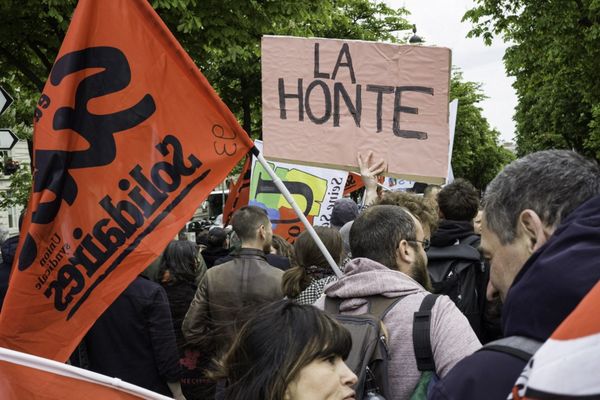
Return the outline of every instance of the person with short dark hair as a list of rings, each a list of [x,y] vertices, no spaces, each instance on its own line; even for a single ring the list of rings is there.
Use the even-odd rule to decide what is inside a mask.
[[[324,287],[337,279],[327,260],[308,231],[303,231],[296,239],[294,243],[295,265],[283,274],[282,289],[285,296],[299,304],[313,304],[322,294]],[[329,227],[315,226],[314,228],[317,235],[321,240],[335,262],[339,265],[343,250],[342,239],[338,230]]]
[[[350,232],[350,245],[353,258],[345,267],[345,276],[325,287],[324,294],[329,298],[341,299],[340,310],[341,314],[362,314],[367,312],[370,296],[401,297],[400,301],[391,308],[383,320],[389,334],[390,362],[388,372],[392,399],[408,399],[413,392],[421,376],[414,353],[412,338],[414,312],[418,311],[423,300],[428,295],[429,278],[427,272],[427,257],[425,251],[428,245],[420,222],[405,209],[394,205],[378,205],[369,207],[354,220]],[[438,298],[431,312],[431,344],[436,373],[444,377],[458,361],[477,350],[480,344],[465,318],[448,297],[443,296]],[[322,296],[315,304],[319,308],[324,309],[325,300]]]
[[[272,227],[265,211],[261,208],[254,206],[247,206],[239,209],[232,215],[232,225],[234,231],[241,241],[241,248],[231,261],[213,267],[208,270],[198,289],[182,324],[182,331],[188,343],[205,347],[212,354],[218,357],[229,347],[236,333],[236,327],[245,320],[248,308],[255,308],[265,303],[281,299],[283,295],[281,289],[282,271],[269,265],[266,260],[264,250],[271,246]]]
[[[214,265],[216,260],[229,254],[229,250],[227,244],[227,232],[225,229],[218,227],[214,227],[209,230],[207,240],[207,247],[202,250],[201,254],[206,264],[206,268],[212,268]]]
[[[480,237],[474,231],[472,219],[476,216],[480,204],[478,191],[471,183],[463,179],[457,179],[442,188],[437,195],[437,200],[440,218],[437,231],[431,236],[431,247],[428,253],[430,274],[434,277],[436,293],[440,292],[449,295],[468,319],[471,326],[482,342],[486,342],[500,337],[500,331],[484,331],[484,326],[489,327],[498,326],[490,323],[484,323],[484,317],[486,305],[485,293],[489,276],[489,267],[485,265],[479,252]],[[452,270],[460,264],[460,270]]]
[[[215,377],[227,381],[223,400],[296,400],[309,399],[313,400],[328,399],[335,400],[354,399],[355,394],[352,387],[357,381],[356,375],[345,365],[344,360],[350,352],[352,345],[352,339],[348,331],[325,313],[309,305],[298,305],[286,299],[268,305],[256,311],[254,316],[243,326],[230,349],[220,362]]]
[[[503,334],[508,337],[519,336],[524,340],[544,342],[600,279],[598,256],[600,251],[600,167],[597,162],[588,159],[572,151],[562,150],[548,150],[530,154],[509,164],[491,182],[484,193],[481,249],[491,266],[490,279],[492,288],[497,290],[504,303],[502,321]],[[516,355],[485,348],[463,360],[433,388],[431,399],[506,399],[527,362]]]

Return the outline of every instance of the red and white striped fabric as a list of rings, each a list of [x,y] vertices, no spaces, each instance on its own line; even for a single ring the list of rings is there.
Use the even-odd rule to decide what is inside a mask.
[[[560,325],[550,338],[538,351],[530,361],[517,382],[509,399],[522,400],[577,399],[600,399],[600,320],[598,312],[600,308],[600,281],[594,287],[568,318]]]
[[[160,400],[168,400],[169,398],[118,379],[109,377],[62,363],[0,347],[0,397],[4,400],[55,400],[70,399],[103,400],[137,400],[141,399]]]

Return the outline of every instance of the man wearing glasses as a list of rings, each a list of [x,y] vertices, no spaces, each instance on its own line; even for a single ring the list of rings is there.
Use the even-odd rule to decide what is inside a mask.
[[[344,276],[326,287],[324,293],[327,298],[340,299],[339,307],[340,313],[354,315],[367,313],[370,299],[376,296],[401,299],[389,309],[383,320],[388,332],[389,363],[388,370],[389,385],[393,399],[408,399],[416,386],[421,374],[417,367],[413,345],[413,320],[424,299],[429,293],[426,289],[429,285],[426,249],[429,245],[420,222],[404,208],[393,205],[376,205],[364,210],[354,222],[350,231],[350,250],[354,258],[346,264]],[[431,309],[429,337],[436,374],[441,377],[445,376],[456,363],[480,348],[480,344],[466,319],[448,297],[440,296]],[[326,300],[323,295],[314,305],[322,309]]]

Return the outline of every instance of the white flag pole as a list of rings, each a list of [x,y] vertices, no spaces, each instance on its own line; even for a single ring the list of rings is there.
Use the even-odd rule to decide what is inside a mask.
[[[257,157],[257,159],[270,176],[274,183],[281,193],[291,206],[325,257],[334,272],[338,278],[342,278],[343,274],[338,266],[333,259],[321,240],[316,233],[313,227],[306,218],[304,214],[297,205],[289,191],[285,186],[280,178],[276,175],[259,150],[255,146],[252,150],[253,154]]]

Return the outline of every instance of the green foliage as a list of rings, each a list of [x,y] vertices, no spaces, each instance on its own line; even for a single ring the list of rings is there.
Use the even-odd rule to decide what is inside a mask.
[[[477,104],[486,98],[481,89],[481,84],[473,82],[464,81],[461,71],[454,70],[452,78],[450,94],[451,100],[458,99],[457,121],[456,126],[452,162],[453,171],[456,178],[465,178],[471,182],[479,189],[483,190],[503,167],[514,159],[514,155],[509,151],[498,144],[499,133],[490,127],[488,122],[482,114],[482,110]]]
[[[596,0],[559,1],[555,0],[477,0],[477,6],[466,13],[463,19],[471,21],[474,25],[469,35],[481,37],[489,44],[495,35],[500,35],[512,45],[505,53],[504,60],[508,74],[516,78],[515,87],[519,100],[515,115],[518,151],[520,155],[539,150],[551,148],[563,148],[574,149],[586,155],[600,160],[599,110],[600,106],[600,36],[600,2]]]
[[[8,190],[0,193],[0,209],[5,209],[14,206],[26,207],[31,191],[31,186],[32,178],[29,164],[20,165],[16,172],[11,175],[11,182]]]

